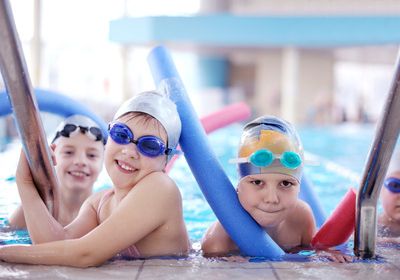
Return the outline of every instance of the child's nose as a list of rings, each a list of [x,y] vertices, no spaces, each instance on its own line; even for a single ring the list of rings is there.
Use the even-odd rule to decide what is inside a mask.
[[[275,188],[267,186],[264,190],[263,202],[268,203],[275,204],[279,202],[279,199],[276,191]]]
[[[130,158],[134,159],[138,159],[139,157],[139,153],[137,145],[133,143],[129,143],[131,144],[126,145],[122,151],[123,154]]]
[[[83,166],[87,164],[87,158],[86,154],[82,153],[77,153],[74,159],[74,164],[78,165],[82,165]]]

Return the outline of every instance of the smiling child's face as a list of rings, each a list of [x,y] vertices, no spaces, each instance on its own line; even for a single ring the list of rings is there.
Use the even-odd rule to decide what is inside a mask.
[[[103,166],[104,146],[101,141],[94,141],[85,134],[79,133],[72,137],[61,137],[57,139],[55,143],[56,145],[54,152],[57,164],[55,167],[56,172],[62,187],[71,190],[87,190],[91,191],[94,184]]]
[[[165,167],[166,163],[166,155],[160,155],[156,157],[149,157],[142,154],[139,151],[136,144],[132,143],[122,145],[115,142],[110,137],[106,145],[105,154],[105,166],[109,175],[112,180],[115,187],[122,188],[131,188],[137,184],[142,179],[150,173],[162,171]],[[142,115],[135,113],[130,113],[117,120],[126,124],[132,132],[136,140],[143,136],[155,136],[159,138],[165,143],[167,142],[167,135],[164,129],[158,121],[151,117],[146,118]]]

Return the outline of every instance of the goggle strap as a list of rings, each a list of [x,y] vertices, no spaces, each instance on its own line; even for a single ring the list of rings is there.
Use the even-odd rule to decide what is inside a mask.
[[[249,162],[249,158],[232,158],[231,160],[230,158],[228,162],[232,164],[241,163],[247,163]]]
[[[165,151],[165,154],[168,155],[180,155],[184,153],[180,150],[171,148],[167,148]]]

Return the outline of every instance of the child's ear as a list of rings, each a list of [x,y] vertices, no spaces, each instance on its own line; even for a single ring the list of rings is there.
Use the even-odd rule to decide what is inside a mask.
[[[57,162],[54,151],[55,151],[56,147],[56,144],[52,143],[50,146],[50,150],[51,158],[53,162],[53,166],[56,166],[57,164]]]

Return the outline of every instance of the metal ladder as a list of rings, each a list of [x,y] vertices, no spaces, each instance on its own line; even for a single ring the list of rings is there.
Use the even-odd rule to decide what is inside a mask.
[[[356,223],[354,241],[354,251],[355,255],[363,259],[375,257],[375,251],[377,231],[377,204],[381,189],[391,157],[399,135],[400,126],[400,51],[399,53],[395,67],[395,74],[393,78],[390,90],[382,113],[376,127],[376,131],[374,141],[368,156],[367,162],[364,170],[357,197],[356,212]]]

